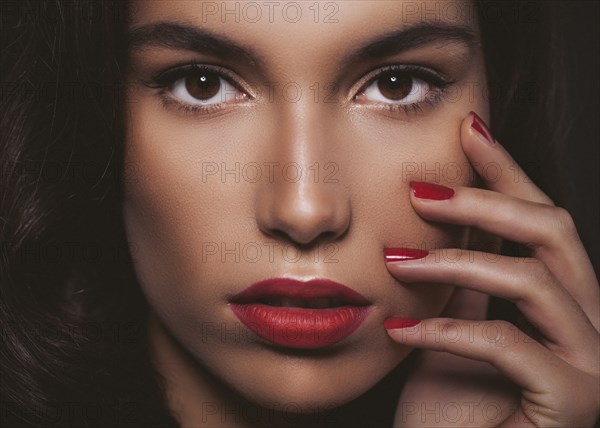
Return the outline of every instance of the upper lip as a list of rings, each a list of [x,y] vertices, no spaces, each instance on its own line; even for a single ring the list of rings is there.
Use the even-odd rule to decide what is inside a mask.
[[[245,304],[243,303],[264,303],[269,301],[269,299],[289,299],[295,301],[311,302],[321,299],[330,299],[339,303],[339,306],[366,306],[372,304],[369,300],[359,293],[342,284],[326,279],[312,279],[308,281],[301,281],[290,278],[269,278],[253,284],[241,292],[232,297],[230,301],[233,303]]]

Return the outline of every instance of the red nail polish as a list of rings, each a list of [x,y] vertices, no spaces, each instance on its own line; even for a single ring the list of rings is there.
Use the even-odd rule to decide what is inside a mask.
[[[474,112],[472,112],[473,116],[471,127],[480,134],[484,138],[487,143],[491,145],[495,145],[495,141],[491,134],[490,130],[486,125],[484,121]]]
[[[421,199],[438,200],[446,200],[451,198],[454,194],[454,190],[450,188],[443,186],[435,184],[423,182],[409,182],[412,189],[414,196]]]
[[[386,262],[391,262],[412,260],[419,259],[426,257],[429,253],[428,251],[419,249],[405,248],[385,248],[384,251],[384,257]]]
[[[391,329],[406,328],[413,327],[419,324],[421,320],[412,319],[408,318],[396,317],[390,317],[383,321],[385,329]]]

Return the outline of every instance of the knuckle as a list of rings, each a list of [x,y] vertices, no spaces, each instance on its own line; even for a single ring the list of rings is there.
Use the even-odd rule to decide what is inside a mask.
[[[448,330],[451,329],[456,329],[458,325],[457,320],[456,320],[452,318],[440,318],[439,320],[439,324],[438,328],[442,331]]]
[[[557,231],[562,236],[566,234],[568,235],[572,235],[576,233],[576,228],[575,223],[570,213],[565,209],[561,207],[553,207],[552,210],[554,214],[553,217],[554,220],[553,229]]]
[[[527,287],[522,288],[527,298],[534,298],[539,297],[540,292],[546,292],[555,288],[556,281],[552,273],[545,264],[536,259],[533,262],[528,264],[525,276],[525,279]]]
[[[446,249],[443,253],[440,259],[443,270],[444,275],[450,283],[459,283],[462,279],[464,275],[466,266],[464,266],[464,250],[450,249]]]
[[[515,338],[518,337],[517,332],[517,327],[505,320],[495,320],[488,323],[485,328],[484,334],[486,341],[493,345],[494,348],[505,348],[515,344]]]

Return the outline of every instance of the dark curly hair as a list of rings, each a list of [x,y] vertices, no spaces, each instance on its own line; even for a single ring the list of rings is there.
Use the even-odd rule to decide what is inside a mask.
[[[166,407],[161,382],[151,363],[146,334],[147,305],[132,268],[132,252],[125,236],[121,211],[123,184],[123,138],[124,72],[127,67],[127,2],[118,0],[3,0],[0,4],[1,17],[0,174],[0,425],[5,426],[178,426]],[[478,1],[477,6],[486,56],[494,133],[541,188],[573,213],[590,255],[598,254],[591,218],[598,218],[597,198],[572,197],[584,180],[563,166],[565,150],[586,150],[572,145],[577,132],[569,118],[567,90],[577,88],[564,85],[566,57],[561,55],[560,22],[555,20],[567,6],[533,1]],[[597,169],[597,164],[575,157],[574,161]],[[496,313],[502,313],[507,307],[496,300]],[[592,93],[597,98],[597,79]]]

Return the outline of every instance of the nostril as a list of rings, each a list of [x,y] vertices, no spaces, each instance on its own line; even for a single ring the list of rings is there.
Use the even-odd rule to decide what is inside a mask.
[[[351,208],[349,197],[343,192],[334,192],[334,188],[325,192],[323,187],[316,187],[305,185],[292,185],[288,183],[266,187],[259,195],[256,207],[256,221],[259,230],[275,239],[291,244],[300,249],[310,249],[319,243],[323,244],[337,239],[346,232],[350,224]]]
[[[337,234],[335,232],[329,231],[325,231],[327,232],[322,232],[317,238],[317,239],[319,242],[324,241],[322,242],[327,242],[336,238]]]
[[[273,229],[267,232],[273,238],[291,245],[293,245],[302,251],[306,251],[317,245],[336,239],[337,235],[335,232],[331,231],[320,232],[318,235],[313,237],[308,235],[296,236],[292,232],[288,233],[280,229]]]
[[[268,233],[274,238],[278,240],[279,240],[292,243],[294,241],[293,240],[287,233],[283,231],[278,229],[273,230]]]

